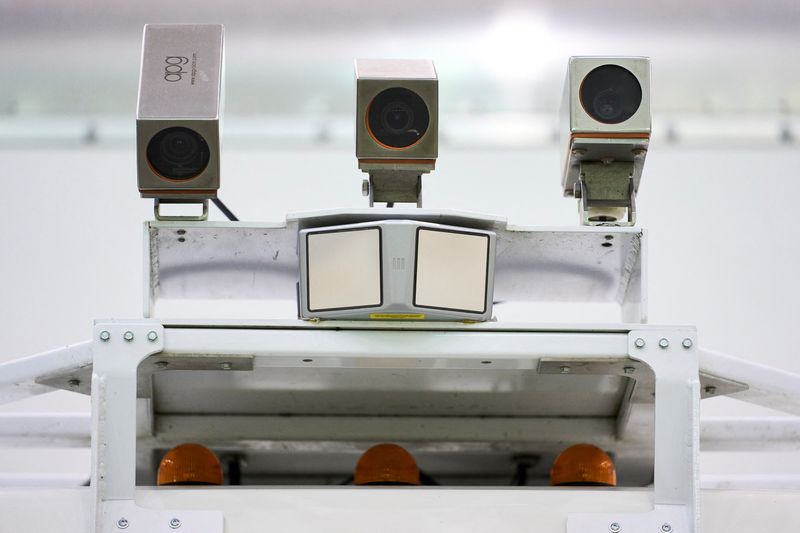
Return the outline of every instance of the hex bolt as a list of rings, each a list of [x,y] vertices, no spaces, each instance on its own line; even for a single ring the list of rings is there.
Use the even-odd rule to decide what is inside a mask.
[[[169,363],[166,361],[159,361],[155,363],[156,368],[160,369],[164,369],[168,367]]]
[[[73,388],[77,388],[80,384],[81,383],[79,379],[70,379],[68,382],[69,387]]]
[[[621,527],[618,523],[614,522],[609,525],[609,530],[613,533],[617,533],[621,531]]]
[[[232,368],[232,364],[229,362],[224,362],[220,364],[220,368],[223,370],[231,370]]]
[[[632,154],[637,157],[639,157],[643,156],[647,153],[647,149],[641,148],[635,148],[632,150]]]
[[[169,527],[172,529],[176,529],[180,528],[182,524],[180,520],[177,518],[172,518],[169,523]]]
[[[362,182],[362,196],[367,197],[369,196],[370,190],[370,185],[368,180],[364,179]]]
[[[576,148],[571,151],[571,152],[573,156],[578,157],[582,156],[586,154],[586,149],[580,148]]]
[[[634,343],[635,347],[641,349],[645,347],[646,343],[644,339],[642,338],[637,338]]]
[[[566,374],[570,373],[571,369],[570,366],[564,365],[560,367],[560,373],[562,374]]]
[[[693,345],[693,341],[689,338],[685,338],[682,342],[682,346],[686,349],[690,349]]]
[[[152,330],[148,332],[147,337],[148,341],[153,342],[154,342],[158,339],[158,335],[156,331]]]
[[[633,374],[635,371],[635,367],[629,366],[627,366],[623,368],[623,372],[626,374]]]
[[[118,520],[116,524],[118,529],[124,529],[128,528],[129,524],[128,520],[123,517]]]
[[[658,344],[660,348],[665,349],[669,347],[669,340],[665,338],[661,338]]]
[[[100,332],[99,337],[101,341],[106,342],[110,340],[111,336],[109,331],[105,330],[104,330]]]
[[[705,392],[710,395],[714,395],[716,392],[716,387],[712,385],[709,385],[704,388],[704,390]]]
[[[130,342],[134,340],[134,334],[132,331],[128,330],[123,335],[123,337],[126,342]]]
[[[664,533],[671,533],[672,529],[672,527],[669,523],[665,523],[661,525],[661,531]]]

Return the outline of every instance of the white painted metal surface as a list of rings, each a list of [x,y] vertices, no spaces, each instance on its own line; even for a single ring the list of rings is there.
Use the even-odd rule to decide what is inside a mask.
[[[565,533],[566,515],[576,510],[616,517],[615,511],[632,517],[645,512],[652,506],[652,495],[646,490],[543,489],[527,488],[479,489],[414,488],[279,488],[227,488],[143,488],[136,491],[136,503],[145,508],[195,510],[216,509],[224,514],[224,533],[251,533],[255,531],[269,531],[277,533],[407,533],[412,530],[427,533],[454,532],[494,533],[499,530],[509,533]],[[800,522],[800,490],[703,490],[702,495],[701,531],[711,533],[751,533],[756,530],[777,533],[795,533]],[[34,531],[38,533],[89,532],[90,491],[89,487],[74,489],[0,489],[0,532]],[[650,528],[642,530],[621,530],[648,533]],[[602,523],[607,533],[609,524]],[[182,527],[176,531],[191,531]]]
[[[556,358],[569,365],[593,360],[615,362],[623,359],[643,361],[655,375],[655,466],[652,509],[657,513],[647,521],[664,519],[665,512],[675,524],[685,524],[688,531],[694,531],[696,516],[699,387],[694,330],[683,328],[644,328],[627,332],[607,332],[445,331],[408,331],[346,328],[341,325],[335,330],[253,328],[247,329],[179,327],[162,328],[160,324],[151,321],[96,323],[92,388],[93,410],[93,459],[92,486],[97,509],[95,531],[113,531],[119,501],[132,503],[135,495],[136,431],[135,427],[138,366],[150,355],[161,352],[158,359],[166,364],[184,357],[204,356],[217,363],[222,371],[233,366],[229,359],[239,356],[255,357],[254,368],[310,368],[373,369],[380,373],[406,368],[429,370],[443,368],[453,371],[491,367],[490,375],[501,369],[541,369],[541,360]],[[576,523],[596,523],[595,518],[574,513]],[[234,412],[235,405],[227,405],[228,412]]]

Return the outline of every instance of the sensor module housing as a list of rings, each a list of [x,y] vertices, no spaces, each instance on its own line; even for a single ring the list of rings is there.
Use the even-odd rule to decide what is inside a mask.
[[[494,274],[495,236],[494,232],[407,220],[380,221],[300,230],[300,318],[411,320],[487,320],[491,318]]]

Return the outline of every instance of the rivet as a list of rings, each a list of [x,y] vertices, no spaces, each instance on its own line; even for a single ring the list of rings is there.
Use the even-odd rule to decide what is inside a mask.
[[[169,527],[173,529],[176,529],[181,527],[181,521],[177,518],[172,518],[169,523]]]
[[[670,533],[672,530],[672,526],[668,523],[663,523],[661,527],[661,531],[664,533]]]
[[[124,340],[128,342],[130,342],[134,340],[134,334],[133,332],[129,330],[130,331],[126,331],[123,335]]]
[[[125,529],[128,528],[129,524],[128,520],[124,518],[120,518],[117,522],[117,528],[121,529]]]

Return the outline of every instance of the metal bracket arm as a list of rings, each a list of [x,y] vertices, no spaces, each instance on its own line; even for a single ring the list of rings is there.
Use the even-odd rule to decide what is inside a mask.
[[[193,531],[204,533],[222,533],[223,527],[222,513],[217,511],[169,511],[140,508],[135,503],[137,371],[141,362],[151,355],[162,352],[164,344],[164,327],[159,323],[143,321],[127,323],[97,323],[94,329],[92,391],[92,462],[91,484],[93,497],[93,533],[117,533],[121,530],[136,532],[164,532],[174,530],[184,522],[193,524]]]
[[[630,226],[634,225],[636,220],[635,193],[633,176],[634,162],[621,162],[581,161],[579,179],[574,192],[575,197],[580,199],[581,220],[583,225]]]

